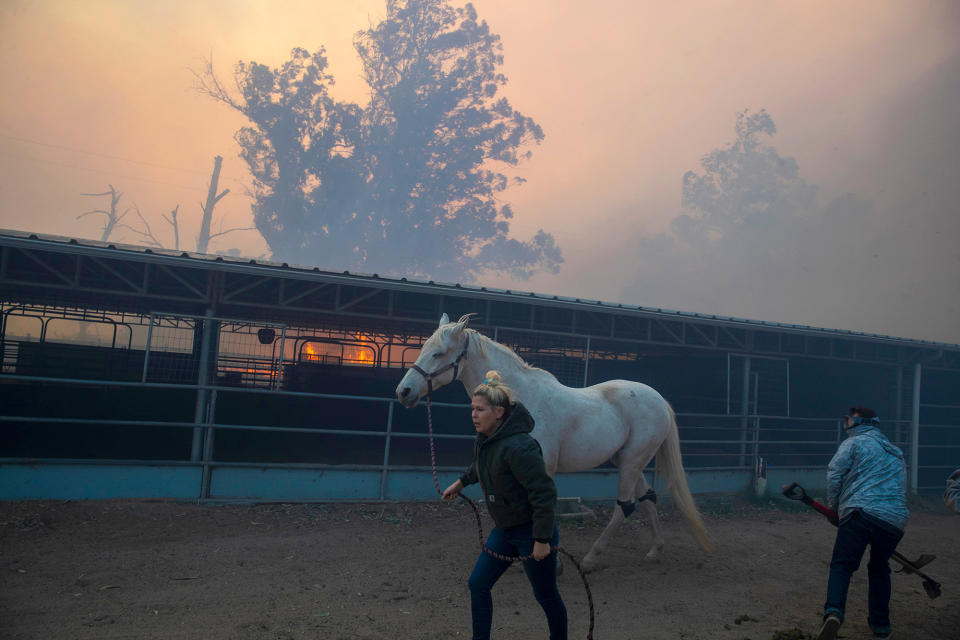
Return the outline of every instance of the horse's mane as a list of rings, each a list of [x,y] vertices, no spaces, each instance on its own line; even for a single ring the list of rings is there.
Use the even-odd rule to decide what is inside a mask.
[[[489,348],[502,353],[513,359],[522,370],[535,374],[543,374],[554,380],[557,380],[553,374],[541,368],[531,365],[524,360],[512,349],[506,345],[498,342],[474,329],[466,328],[467,336],[473,336],[481,354],[487,358]],[[437,338],[445,340],[448,338],[450,333],[456,330],[456,323],[452,323],[439,327],[435,335]]]
[[[556,377],[551,373],[541,368],[531,365],[521,358],[513,349],[486,336],[472,329],[467,329],[479,338],[478,344],[480,345],[481,352],[485,357],[487,354],[487,347],[490,346],[495,350],[502,352],[506,354],[517,362],[521,369],[534,373],[543,373],[556,381]]]

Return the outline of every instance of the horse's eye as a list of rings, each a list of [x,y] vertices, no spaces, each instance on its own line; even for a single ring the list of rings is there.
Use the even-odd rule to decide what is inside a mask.
[[[435,359],[439,358],[444,354],[440,353],[436,353],[431,356]]]

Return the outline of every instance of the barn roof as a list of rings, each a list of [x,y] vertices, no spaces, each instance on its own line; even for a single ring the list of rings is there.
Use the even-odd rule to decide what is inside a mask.
[[[0,229],[0,247],[99,257],[132,262],[188,266],[195,269],[231,272],[251,275],[305,280],[445,295],[456,295],[545,305],[665,319],[705,321],[710,324],[757,329],[764,328],[786,332],[865,339],[908,346],[946,349],[960,352],[960,344],[906,338],[863,332],[684,311],[475,285],[361,273],[224,255],[215,255],[43,234],[14,230]]]

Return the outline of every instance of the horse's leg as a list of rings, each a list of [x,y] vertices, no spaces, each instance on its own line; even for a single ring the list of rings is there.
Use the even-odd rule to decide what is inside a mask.
[[[618,504],[614,507],[612,516],[610,521],[600,536],[594,543],[582,562],[582,568],[586,571],[592,571],[599,567],[599,558],[605,549],[611,536],[618,530],[628,514],[624,510],[632,511],[636,488],[639,476],[642,476],[642,466],[638,466],[634,465],[620,465],[617,496]],[[624,460],[618,460],[620,454],[614,458],[615,464]],[[624,508],[623,504],[630,506]],[[636,459],[629,462],[635,463]]]
[[[661,532],[659,520],[655,502],[647,497],[647,493],[649,486],[643,474],[641,474],[636,486],[635,495],[640,501],[639,505],[643,509],[647,519],[650,524],[653,540],[652,546],[645,557],[648,560],[656,560],[659,556],[664,544]]]

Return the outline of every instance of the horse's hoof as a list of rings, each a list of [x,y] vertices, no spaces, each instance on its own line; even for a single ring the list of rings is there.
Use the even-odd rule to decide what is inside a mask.
[[[581,563],[581,568],[585,574],[593,573],[600,568],[600,564],[598,560],[595,556],[587,555]]]
[[[645,561],[654,562],[659,562],[660,557],[661,547],[652,547],[644,557]]]

